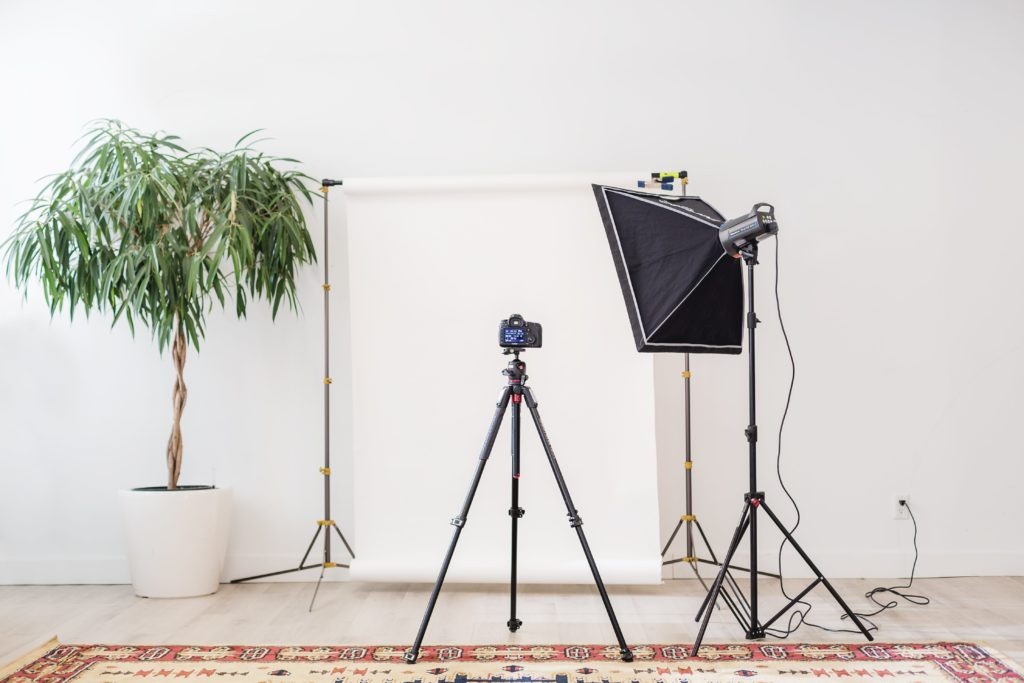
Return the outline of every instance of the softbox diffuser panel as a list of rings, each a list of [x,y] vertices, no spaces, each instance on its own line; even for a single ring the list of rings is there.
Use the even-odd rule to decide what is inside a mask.
[[[718,227],[725,219],[699,197],[681,197],[633,191],[593,184],[638,351],[737,354],[741,352],[744,308],[741,263],[726,254],[719,240]]]

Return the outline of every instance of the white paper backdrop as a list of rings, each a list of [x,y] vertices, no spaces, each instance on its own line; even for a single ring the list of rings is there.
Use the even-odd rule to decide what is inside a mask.
[[[373,580],[432,580],[453,530],[448,521],[461,509],[504,378],[500,373],[508,361],[497,346],[497,324],[514,311],[544,325],[544,348],[523,355],[545,425],[604,578],[610,582],[656,582],[660,578],[652,360],[635,353],[614,270],[588,178],[567,176],[346,180],[352,320],[354,434],[355,534],[360,540],[352,577]],[[527,512],[520,525],[520,575],[523,581],[591,581],[585,561],[534,428],[524,410],[521,503]],[[506,581],[509,569],[510,446],[506,416],[449,574],[451,580]]]

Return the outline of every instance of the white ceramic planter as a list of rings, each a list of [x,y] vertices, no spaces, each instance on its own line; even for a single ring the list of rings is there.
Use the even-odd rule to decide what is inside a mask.
[[[123,526],[126,537],[133,587],[138,596],[153,598],[175,598],[207,595],[217,591],[226,551],[231,511],[231,489],[221,488],[181,489],[175,491],[134,489],[119,491]]]

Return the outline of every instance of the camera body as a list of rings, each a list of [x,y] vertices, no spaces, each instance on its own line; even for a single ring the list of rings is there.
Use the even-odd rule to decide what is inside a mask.
[[[502,320],[499,326],[499,346],[506,348],[540,348],[542,344],[542,327],[540,323],[526,321],[520,314],[511,314],[508,319]]]

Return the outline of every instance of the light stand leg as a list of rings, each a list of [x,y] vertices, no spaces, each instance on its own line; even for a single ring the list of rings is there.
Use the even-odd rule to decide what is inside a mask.
[[[712,612],[709,606],[716,603],[729,569],[729,564],[741,541],[744,533],[749,525],[749,518],[750,506],[748,502],[744,507],[740,522],[737,527],[720,569],[712,586],[711,591],[707,594],[697,615],[696,620],[701,621],[700,629],[691,649],[691,657],[696,657],[711,617]]]
[[[520,420],[522,395],[517,387],[513,387],[511,413],[512,472],[511,481],[511,505],[509,512],[511,519],[511,562],[510,585],[510,618],[507,623],[509,630],[515,633],[522,625],[522,621],[516,617],[517,583],[517,567],[518,559],[517,550],[518,522],[525,512],[519,505],[520,453],[520,443],[521,425]]]
[[[499,400],[481,451],[474,476],[458,516],[452,519],[451,523],[454,528],[451,539],[413,645],[403,658],[410,664],[416,662],[424,636],[460,536],[465,524],[485,467],[492,450],[512,392],[511,386],[507,386],[503,391]]]
[[[851,620],[869,641],[874,640],[871,634],[811,559],[793,537],[789,531],[763,500],[761,506],[785,537],[789,543],[814,573],[817,580],[781,611],[771,621],[775,620],[800,598],[819,582],[825,587]]]
[[[528,407],[567,510],[570,524],[575,530],[612,626],[619,645],[622,661],[633,662],[633,653],[627,645],[582,527],[583,523],[573,503],[565,481],[542,423],[531,388],[523,385],[522,390]]]

